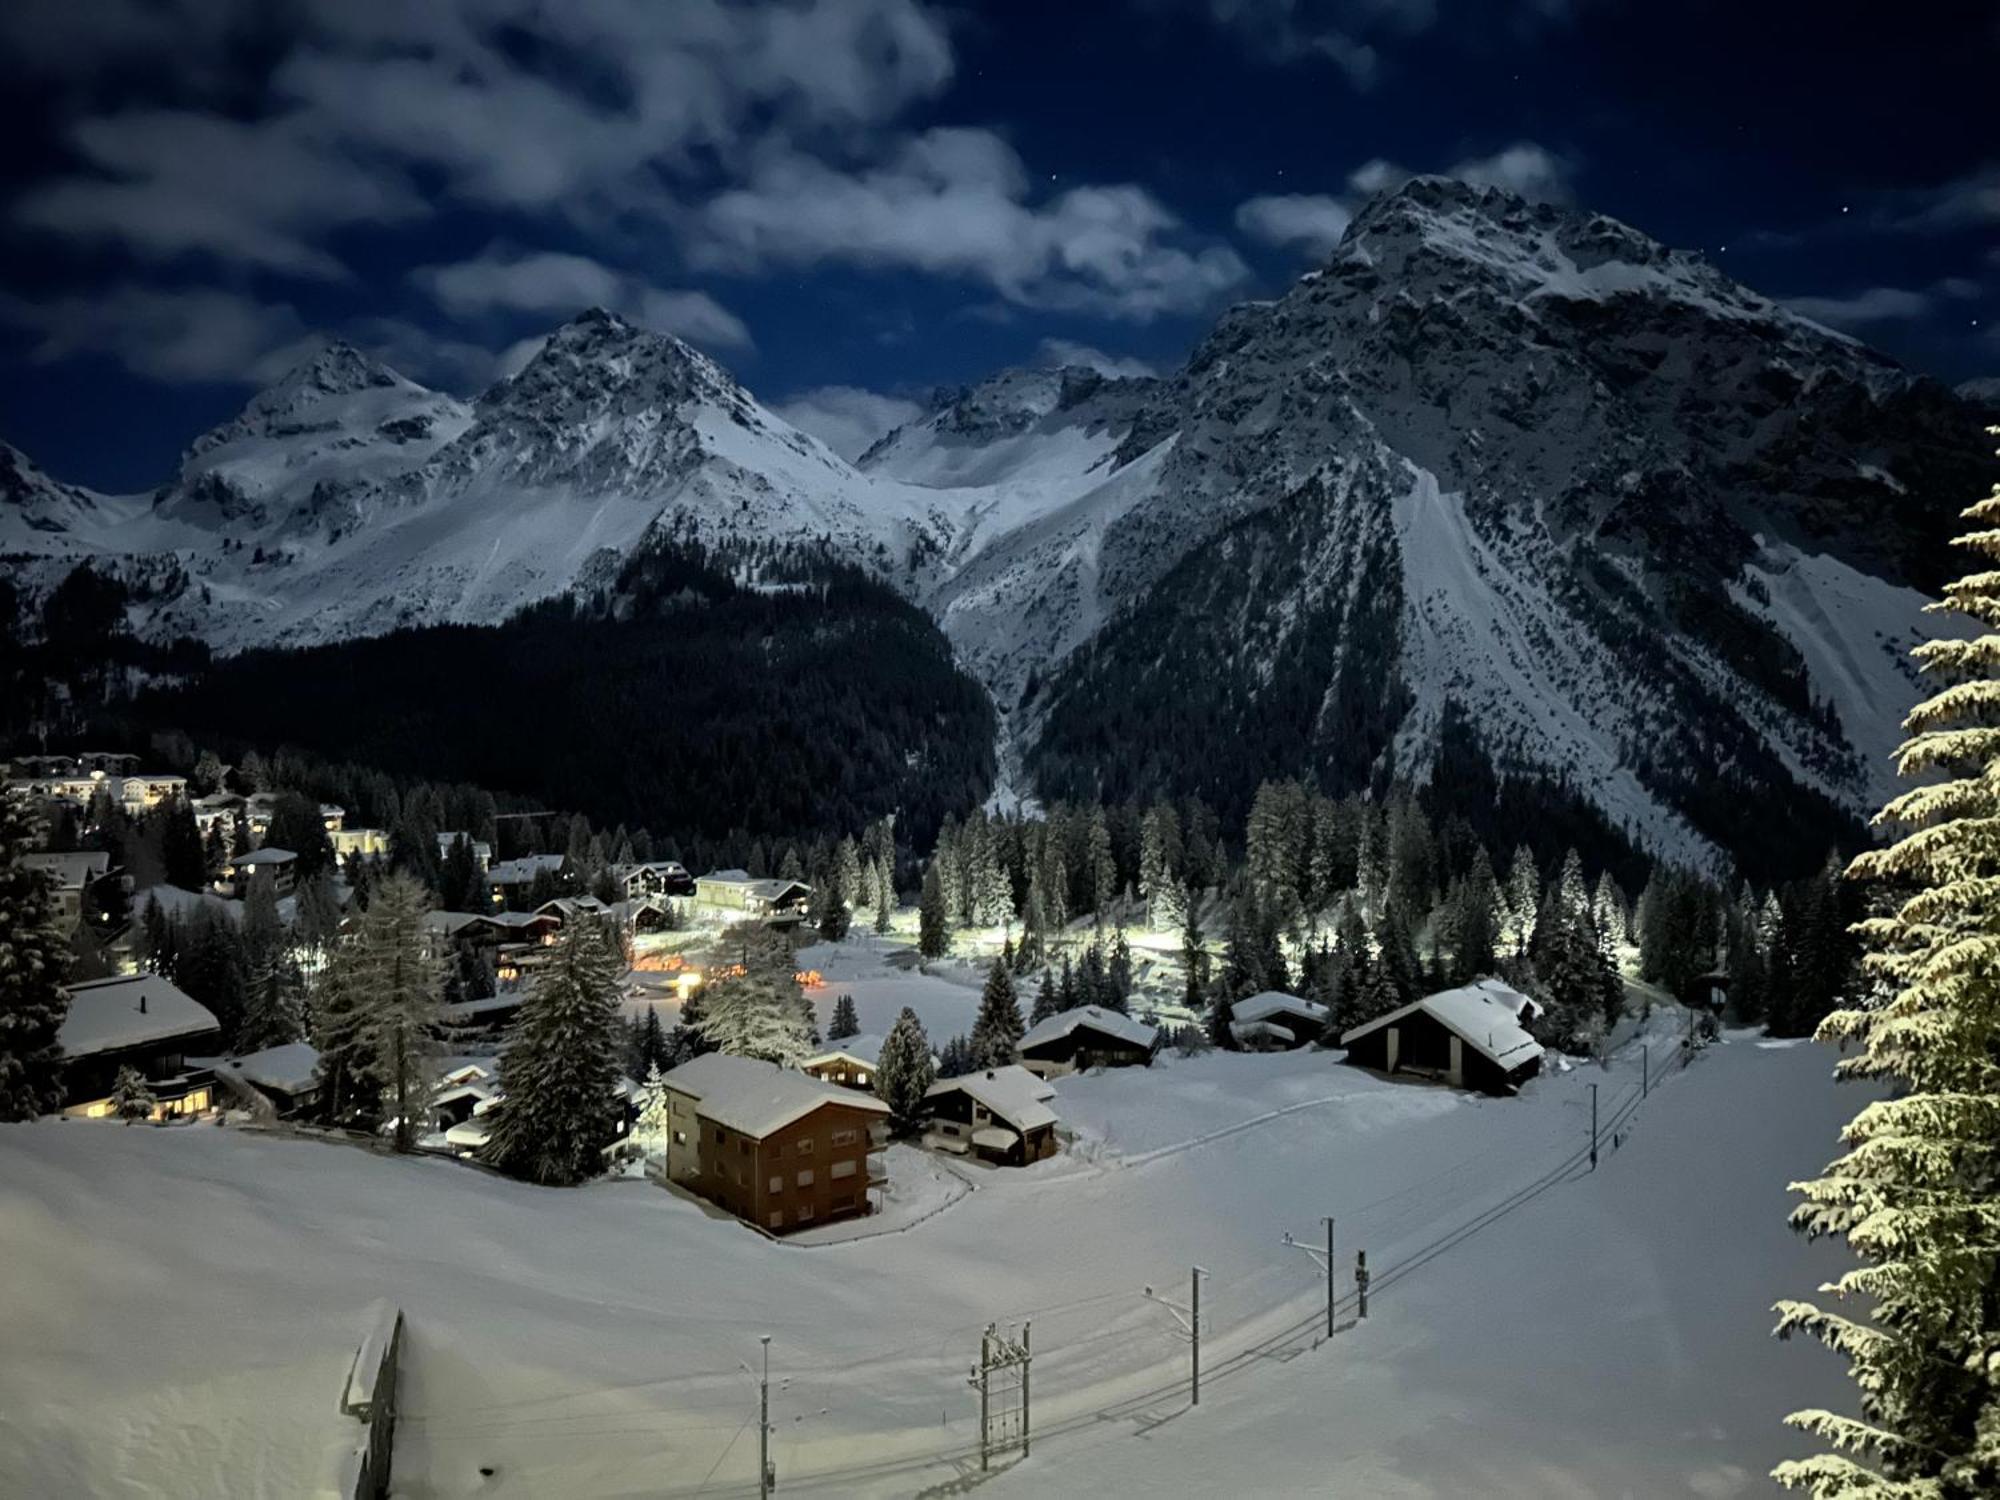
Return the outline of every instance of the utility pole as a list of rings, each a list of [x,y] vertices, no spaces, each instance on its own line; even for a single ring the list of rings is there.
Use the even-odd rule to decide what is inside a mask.
[[[1031,1405],[1030,1375],[1031,1371],[1031,1321],[1024,1321],[1020,1346],[1022,1407],[1021,1415],[1022,1451],[1024,1459],[1031,1456],[1030,1437]]]
[[[772,1473],[769,1458],[769,1439],[770,1435],[768,1373],[771,1336],[763,1335],[760,1339],[762,1347],[762,1372],[760,1383],[759,1487],[760,1500],[768,1500],[772,1486]]]
[[[1370,1274],[1367,1268],[1365,1250],[1357,1251],[1357,1257],[1355,1275],[1357,1291],[1358,1317],[1365,1320],[1368,1314],[1368,1290]]]
[[[1642,1100],[1649,1096],[1649,1046],[1642,1042]]]
[[[1200,1281],[1204,1273],[1198,1266],[1191,1269],[1191,1325],[1192,1329],[1191,1390],[1191,1405],[1198,1406],[1200,1393]]]
[[[1589,1155],[1591,1170],[1595,1170],[1598,1164],[1598,1085],[1594,1083],[1589,1085],[1591,1094],[1591,1134]]]
[[[989,1324],[982,1334],[981,1357],[978,1380],[980,1407],[981,1453],[981,1468],[983,1473],[988,1470],[990,1458],[989,1421],[989,1395],[990,1349],[993,1325]]]
[[[1323,1216],[1321,1221],[1326,1228],[1326,1244],[1323,1252],[1295,1241],[1289,1232],[1284,1233],[1283,1244],[1298,1249],[1323,1265],[1326,1285],[1326,1332],[1329,1340],[1335,1332],[1335,1310],[1336,1302],[1334,1256],[1334,1219],[1330,1216]]]
[[[1200,1383],[1200,1279],[1209,1274],[1197,1265],[1191,1269],[1191,1298],[1188,1307],[1184,1308],[1158,1295],[1150,1284],[1143,1289],[1145,1297],[1167,1308],[1191,1339],[1191,1405],[1199,1406]]]

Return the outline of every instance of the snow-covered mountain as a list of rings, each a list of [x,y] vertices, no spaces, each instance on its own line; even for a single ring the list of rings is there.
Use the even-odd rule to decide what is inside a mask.
[[[222,648],[315,641],[416,622],[494,620],[535,599],[599,582],[650,535],[679,534],[714,543],[823,539],[930,607],[1051,789],[1145,795],[1195,784],[1227,799],[1205,759],[1230,742],[1229,775],[1317,773],[1337,787],[1426,766],[1455,707],[1503,763],[1558,773],[1651,845],[1704,860],[1724,843],[1733,798],[1799,813],[1869,807],[1890,784],[1886,755],[1914,689],[1905,652],[1923,627],[1917,607],[1945,574],[1950,515],[1988,483],[1976,406],[1615,221],[1440,179],[1416,179],[1358,213],[1332,258],[1276,299],[1232,309],[1171,377],[1119,380],[1081,369],[1012,371],[941,397],[850,465],[773,414],[705,355],[593,309],[555,331],[527,367],[466,406],[334,344],[191,446],[178,475],[154,496],[102,497],[58,483],[0,449],[0,548],[33,583],[98,556],[136,580],[146,629],[197,631]]]

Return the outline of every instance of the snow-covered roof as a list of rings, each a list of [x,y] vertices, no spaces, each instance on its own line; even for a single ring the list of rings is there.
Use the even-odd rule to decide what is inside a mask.
[[[143,889],[135,894],[133,900],[134,909],[142,914],[150,902],[157,902],[165,915],[187,917],[198,909],[207,908],[234,921],[241,921],[243,904],[208,892],[197,892],[173,885],[162,884]],[[285,902],[280,902],[280,913],[282,918]]]
[[[292,851],[272,846],[268,846],[238,857],[230,862],[237,869],[267,866],[278,866],[295,862],[297,855]]]
[[[803,1066],[811,1067],[843,1059],[864,1064],[871,1068],[877,1066],[886,1037],[878,1034],[861,1034],[827,1041],[821,1052],[805,1060]]]
[[[1483,979],[1461,987],[1430,995],[1349,1031],[1341,1037],[1342,1046],[1421,1009],[1460,1037],[1465,1044],[1509,1072],[1541,1056],[1544,1050],[1518,1022],[1524,1009],[1534,1013],[1534,1001],[1497,979]]]
[[[685,1062],[663,1075],[667,1086],[696,1099],[699,1115],[746,1136],[761,1139],[828,1103],[887,1115],[890,1107],[876,1098],[767,1062],[715,1052]]]
[[[1129,1016],[1095,1005],[1086,1005],[1052,1015],[1030,1028],[1020,1039],[1019,1048],[1023,1051],[1035,1046],[1061,1039],[1082,1025],[1140,1048],[1151,1049],[1157,1037],[1156,1029]]]
[[[1328,1014],[1326,1006],[1280,991],[1264,991],[1237,1001],[1232,1006],[1230,1012],[1232,1020],[1245,1023],[1270,1020],[1273,1016],[1288,1015],[1323,1026]]]
[[[66,1057],[75,1058],[195,1036],[220,1029],[215,1015],[158,974],[144,974],[79,984],[70,987],[70,1007],[58,1034],[58,1043]]]
[[[88,884],[105,876],[111,868],[110,855],[100,851],[81,851],[77,852],[34,852],[21,856],[20,864],[51,876],[59,889],[79,890]]]
[[[975,1145],[996,1150],[1010,1149],[1020,1137],[1016,1131],[988,1125],[978,1128],[972,1134],[972,1140]]]
[[[253,1085],[289,1094],[303,1093],[315,1086],[319,1052],[308,1043],[296,1042],[272,1047],[234,1057],[203,1058],[191,1059],[220,1073],[229,1073]]]
[[[423,924],[427,930],[449,936],[454,936],[468,927],[482,921],[481,914],[440,910],[433,910],[424,913]]]
[[[549,919],[539,911],[535,912],[524,912],[504,911],[499,913],[483,914],[479,919],[496,927],[515,930],[524,930],[535,926]]]
[[[531,884],[538,874],[544,872],[555,874],[561,870],[566,856],[559,854],[534,854],[491,865],[485,878],[495,885]]]
[[[937,1081],[927,1090],[926,1099],[936,1098],[953,1091],[963,1091],[1018,1131],[1024,1132],[1056,1123],[1059,1117],[1042,1102],[1055,1096],[1056,1090],[1052,1085],[1018,1065],[1008,1065]]]
[[[580,915],[601,916],[609,913],[611,908],[593,896],[554,897],[535,909],[534,916],[547,915],[565,919]]]
[[[448,1145],[455,1148],[473,1150],[485,1147],[490,1137],[490,1124],[483,1118],[477,1116],[451,1127],[443,1135]]]

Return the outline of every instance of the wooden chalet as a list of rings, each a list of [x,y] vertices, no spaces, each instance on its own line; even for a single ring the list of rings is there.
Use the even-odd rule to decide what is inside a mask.
[[[1265,991],[1233,1002],[1230,1013],[1230,1033],[1241,1048],[1253,1051],[1291,1050],[1311,1044],[1323,1035],[1329,1012],[1324,1006],[1281,991]]]
[[[202,1113],[215,1103],[212,1071],[190,1059],[190,1054],[212,1052],[220,1039],[220,1024],[211,1012],[159,975],[145,973],[70,986],[70,1005],[57,1037],[63,1056],[64,1114],[97,1119],[114,1113],[111,1098],[120,1069],[130,1067],[144,1078],[155,1099],[154,1119]]]
[[[1426,997],[1346,1032],[1341,1039],[1349,1062],[1387,1074],[1408,1073],[1463,1088],[1499,1095],[1510,1094],[1540,1070],[1544,1049],[1528,1034],[1524,1024],[1535,1012],[1534,1002],[1500,981],[1487,979]]]
[[[881,1050],[886,1038],[881,1035],[864,1034],[851,1036],[827,1042],[821,1051],[800,1064],[801,1070],[809,1076],[848,1088],[872,1090]]]
[[[1158,1039],[1157,1030],[1124,1014],[1092,1004],[1058,1013],[1035,1024],[1022,1037],[1017,1049],[1021,1067],[1046,1080],[1099,1067],[1150,1066]]]
[[[716,1053],[695,1058],[664,1074],[669,1112],[667,1179],[715,1202],[729,1212],[767,1231],[782,1233],[872,1211],[870,1189],[886,1185],[887,1104],[869,1095],[763,1061]]]
[[[1055,1133],[1059,1118],[1046,1102],[1056,1094],[1053,1085],[1016,1064],[937,1081],[927,1092],[924,1145],[958,1155],[969,1155],[996,1165],[1023,1166],[1055,1154],[1059,1144]]]

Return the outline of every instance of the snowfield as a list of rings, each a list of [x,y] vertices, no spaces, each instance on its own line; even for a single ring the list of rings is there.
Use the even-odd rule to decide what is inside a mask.
[[[1761,1492],[1769,1464],[1800,1449],[1777,1419],[1790,1408],[1845,1399],[1839,1365],[1821,1350],[1769,1341],[1769,1302],[1813,1287],[1843,1259],[1788,1232],[1786,1181],[1818,1169],[1862,1095],[1832,1085],[1828,1054],[1738,1038],[1661,1082],[1592,1175],[1579,1165],[1594,1081],[1608,1119],[1637,1086],[1637,1057],[1538,1079],[1519,1100],[1487,1100],[1351,1071],[1322,1053],[1165,1059],[1153,1069],[1061,1080],[1055,1106],[1079,1136],[1071,1151],[1022,1171],[958,1165],[970,1190],[956,1196],[927,1181],[907,1201],[929,1211],[896,1232],[835,1243],[772,1242],[694,1201],[633,1179],[568,1191],[536,1189],[441,1160],[408,1160],[234,1127],[135,1128],[70,1121],[0,1128],[0,1491],[22,1494],[299,1494],[372,1300],[390,1296],[408,1316],[395,1482],[405,1496],[754,1494],[757,1335],[772,1334],[774,1453],[783,1492],[908,1495],[976,1472],[974,1402],[964,1378],[986,1321],[1033,1318],[1036,1453],[999,1487],[1018,1494],[1732,1494]],[[1370,1320],[1319,1346],[1322,1273],[1280,1235],[1313,1240],[1326,1212],[1337,1216],[1342,1278],[1363,1246],[1376,1273]],[[1187,1410],[1185,1336],[1144,1286],[1184,1298],[1190,1264],[1206,1267],[1203,1406]]]

